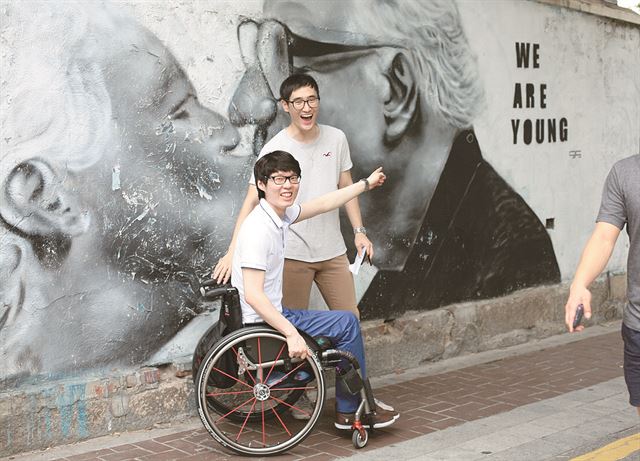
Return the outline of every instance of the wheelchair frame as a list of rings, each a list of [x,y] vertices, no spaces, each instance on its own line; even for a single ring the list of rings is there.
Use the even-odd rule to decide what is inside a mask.
[[[220,319],[228,324],[228,333],[212,345],[212,327],[202,337],[194,354],[193,364],[198,412],[205,428],[216,441],[235,452],[243,455],[260,456],[281,454],[295,447],[309,435],[319,420],[325,404],[326,394],[324,371],[333,368],[346,359],[352,366],[346,370],[347,379],[343,383],[352,394],[360,393],[361,400],[351,427],[353,444],[357,448],[364,448],[373,429],[372,418],[376,405],[368,379],[362,378],[357,360],[350,352],[334,349],[328,338],[313,338],[300,330],[310,350],[306,359],[289,358],[285,337],[268,325],[241,327],[241,311],[237,290],[228,286],[214,287],[215,282],[209,280],[200,290],[206,302],[222,298]],[[307,411],[295,405],[304,393],[311,404],[311,411]],[[292,411],[302,416],[296,418]],[[233,369],[228,368],[232,361]]]

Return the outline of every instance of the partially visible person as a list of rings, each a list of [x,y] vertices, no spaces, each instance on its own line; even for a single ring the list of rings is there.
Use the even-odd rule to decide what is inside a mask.
[[[584,306],[584,316],[588,319],[592,316],[591,294],[588,287],[604,269],[610,258],[621,230],[626,226],[630,242],[627,264],[627,302],[623,312],[622,335],[624,343],[624,375],[630,397],[629,402],[640,412],[640,153],[619,161],[613,166],[605,182],[600,209],[596,221],[596,226],[584,249],[571,286],[569,296],[565,308],[565,322],[570,332],[584,330],[582,325],[572,328],[579,304]]]
[[[291,154],[281,151],[275,151],[260,158],[254,168],[257,194],[261,200],[243,221],[237,235],[232,267],[232,285],[238,289],[242,310],[243,324],[265,321],[285,336],[290,357],[307,357],[308,347],[298,329],[312,336],[327,336],[333,340],[335,348],[351,352],[359,362],[362,374],[366,377],[366,368],[363,343],[358,318],[350,311],[323,311],[293,310],[283,307],[282,282],[285,254],[286,238],[290,225],[301,222],[340,207],[363,192],[382,185],[386,178],[380,167],[368,177],[349,186],[300,204],[295,202],[302,179],[300,165]],[[350,429],[361,397],[349,394],[340,384],[336,383],[336,417],[335,426],[340,429]],[[373,427],[386,427],[394,423],[400,416],[397,412],[378,407],[373,419]]]
[[[332,191],[349,186],[353,183],[351,172],[352,165],[348,142],[343,132],[337,128],[317,123],[321,103],[318,84],[310,75],[294,74],[285,79],[280,86],[280,101],[283,109],[290,117],[289,125],[280,131],[261,149],[259,158],[272,151],[281,150],[291,153],[300,163],[306,178],[300,187],[298,198],[299,202],[306,201]],[[311,286],[315,282],[328,307],[332,309],[349,310],[359,317],[353,280],[340,227],[338,209],[316,216],[303,223],[297,223],[292,226],[288,238],[285,256],[283,295],[285,305],[295,309],[308,309]],[[228,251],[214,268],[212,276],[220,282],[226,282],[229,276],[238,230],[246,217],[259,201],[253,177],[240,211]],[[355,198],[344,205],[354,233],[354,244],[359,253],[366,252],[369,258],[373,257],[373,245],[367,237],[360,212],[359,201]]]

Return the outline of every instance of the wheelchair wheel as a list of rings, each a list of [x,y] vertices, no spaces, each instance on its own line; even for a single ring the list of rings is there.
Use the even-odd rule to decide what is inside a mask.
[[[325,398],[325,385],[321,365],[313,354],[304,359],[289,359],[286,339],[278,332],[267,327],[252,327],[239,330],[225,337],[212,348],[201,363],[196,382],[197,403],[200,417],[206,429],[221,444],[239,453],[258,456],[279,454],[291,449],[303,440],[312,430],[321,415]],[[229,373],[227,357],[232,353],[239,367]],[[297,401],[305,392],[310,403],[298,406]]]
[[[355,448],[358,449],[363,448],[367,445],[369,437],[368,431],[365,429],[362,430],[362,432],[356,429],[352,434],[352,442]]]

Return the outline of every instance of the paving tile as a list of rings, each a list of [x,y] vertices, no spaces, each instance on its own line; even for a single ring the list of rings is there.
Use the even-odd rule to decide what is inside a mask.
[[[118,452],[102,455],[100,457],[101,460],[106,461],[115,461],[134,460],[132,459],[143,457],[150,454],[150,451],[145,450],[131,446],[130,447]]]
[[[95,451],[66,457],[65,460],[74,461],[82,461],[93,460],[97,458],[102,454],[113,453],[113,451],[109,449],[110,450],[105,450]]]
[[[172,448],[162,443],[159,443],[153,440],[145,440],[135,443],[134,445],[149,451],[153,453],[159,453],[170,450]]]
[[[485,458],[489,461],[539,461],[542,459],[547,459],[552,456],[562,453],[566,450],[566,445],[564,445],[542,440],[535,440],[506,450],[491,454]]]

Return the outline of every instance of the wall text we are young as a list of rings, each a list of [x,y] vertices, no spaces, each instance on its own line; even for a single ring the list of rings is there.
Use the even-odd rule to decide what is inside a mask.
[[[568,138],[568,122],[566,117],[551,117],[549,118],[511,118],[511,124],[514,144],[522,143],[528,145],[535,143],[540,144],[545,143],[566,142]],[[516,82],[514,87],[513,104],[513,109],[532,109],[536,107],[547,110],[547,83],[541,83],[537,84]],[[540,45],[536,43],[515,42],[516,66],[520,69],[540,69]]]

